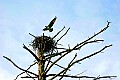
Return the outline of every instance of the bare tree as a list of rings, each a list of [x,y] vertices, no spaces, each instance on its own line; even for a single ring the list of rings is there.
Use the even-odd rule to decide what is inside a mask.
[[[19,74],[18,74],[16,78],[13,80],[17,80],[18,77],[23,74],[25,73],[29,76],[20,77],[23,78],[32,78],[34,80],[36,79],[41,80],[45,80],[49,78],[49,80],[54,80],[55,78],[59,78],[59,80],[61,80],[65,77],[72,78],[80,79],[85,78],[90,79],[88,78],[95,80],[106,78],[106,79],[108,78],[110,79],[115,77],[117,76],[94,76],[87,76],[73,75],[67,74],[67,71],[70,71],[72,66],[81,62],[86,59],[91,58],[91,57],[101,53],[106,49],[112,46],[112,44],[108,45],[105,45],[104,47],[97,51],[89,55],[82,58],[76,59],[77,55],[77,53],[75,53],[73,59],[71,59],[67,66],[62,66],[57,62],[59,61],[64,57],[71,53],[72,52],[76,50],[79,50],[84,46],[91,43],[97,43],[105,41],[101,39],[92,39],[94,38],[108,29],[109,27],[110,22],[107,21],[107,26],[102,29],[98,32],[93,34],[92,36],[81,42],[76,44],[75,46],[71,48],[69,44],[68,47],[69,48],[61,48],[56,46],[59,45],[59,41],[67,34],[70,29],[69,27],[66,32],[57,40],[54,39],[66,28],[64,27],[59,31],[52,37],[44,35],[44,32],[42,36],[35,36],[30,33],[29,33],[34,39],[30,45],[32,46],[35,51],[37,51],[37,55],[31,50],[23,44],[23,48],[29,52],[35,59],[36,61],[32,64],[26,69],[24,69],[20,67],[16,64],[9,58],[5,56],[2,56],[9,61],[16,67],[23,72]],[[57,66],[63,69],[59,72],[54,74],[49,74],[48,72],[54,67],[52,66]],[[53,27],[51,30],[50,29],[53,25],[56,19],[56,16],[45,29],[44,31],[48,30],[51,32],[53,31]],[[38,66],[38,74],[36,73],[31,72],[29,69],[35,65],[36,63]],[[57,59],[53,61],[53,60],[51,59],[55,57],[57,57]],[[81,75],[83,73],[82,71]],[[48,26],[51,25],[50,27]]]

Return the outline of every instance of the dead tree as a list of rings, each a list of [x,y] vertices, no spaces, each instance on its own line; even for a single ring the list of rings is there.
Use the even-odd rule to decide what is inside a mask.
[[[98,32],[93,34],[92,36],[81,42],[76,44],[75,46],[71,48],[69,44],[68,47],[69,48],[61,48],[56,46],[58,45],[60,40],[67,34],[70,28],[68,28],[66,32],[57,40],[54,39],[66,28],[64,27],[59,31],[52,37],[44,35],[44,32],[42,36],[35,36],[30,33],[29,33],[33,38],[34,36],[34,39],[31,44],[31,45],[36,52],[37,50],[37,55],[31,50],[23,44],[23,48],[26,50],[35,58],[36,62],[35,62],[32,64],[26,69],[24,69],[20,67],[11,60],[10,58],[3,56],[5,58],[9,61],[16,67],[22,71],[22,73],[18,74],[16,78],[14,79],[17,80],[18,77],[23,74],[25,73],[29,76],[20,77],[23,78],[32,78],[33,80],[37,79],[38,80],[46,80],[49,76],[49,80],[54,80],[55,78],[59,78],[59,80],[61,80],[65,77],[72,78],[80,79],[85,78],[89,78],[95,80],[104,79],[102,78],[107,78],[112,79],[110,78],[114,78],[117,76],[100,76],[100,75],[96,77],[92,76],[85,76],[71,75],[67,74],[67,71],[70,71],[70,68],[75,64],[79,63],[84,60],[101,53],[106,49],[112,46],[112,44],[108,45],[106,45],[102,48],[96,52],[94,52],[91,54],[82,58],[76,59],[77,55],[77,54],[78,53],[74,54],[73,60],[72,58],[69,63],[66,67],[64,65],[64,67],[58,64],[57,62],[61,60],[61,59],[69,54],[75,50],[79,50],[84,46],[91,43],[97,43],[105,41],[101,39],[92,39],[94,38],[108,29],[109,27],[110,22],[107,21],[107,26],[102,29]],[[48,72],[54,67],[52,66],[57,66],[63,69],[59,72],[54,74],[49,74]],[[30,68],[35,65],[36,63],[38,66],[38,74],[36,73],[32,73],[34,72],[29,71]],[[53,58],[55,57],[59,57],[56,60],[52,61],[52,57]],[[63,51],[59,51],[60,48]]]

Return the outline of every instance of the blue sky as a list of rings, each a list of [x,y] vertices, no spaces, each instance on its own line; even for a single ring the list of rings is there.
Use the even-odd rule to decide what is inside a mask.
[[[75,65],[72,69],[74,70],[70,73],[76,73],[78,70],[78,73],[83,72],[81,71],[88,70],[82,75],[89,75],[93,76],[104,75],[115,75],[119,76],[113,80],[119,80],[120,78],[120,64],[119,60],[120,52],[119,53],[120,47],[120,40],[119,42],[120,34],[120,14],[119,16],[120,10],[120,1],[118,0],[0,0],[0,38],[1,36],[0,46],[0,79],[3,80],[12,80],[21,72],[17,69],[10,63],[1,56],[7,56],[13,60],[20,66],[24,68],[27,68],[34,60],[34,58],[26,51],[22,48],[23,44],[23,43],[27,45],[34,39],[27,33],[31,33],[35,35],[42,35],[43,31],[42,30],[46,24],[47,25],[50,21],[50,20],[56,16],[57,16],[57,20],[54,26],[54,31],[51,33],[45,32],[45,35],[52,36],[58,31],[64,27],[62,26],[66,26],[66,31],[69,27],[71,28],[69,32],[60,42],[61,43],[66,47],[69,43],[72,47],[73,46],[78,42],[78,43],[84,40],[89,36],[93,35],[94,32],[98,32],[98,31],[106,26],[107,22],[107,20],[113,22],[110,24],[110,28],[103,33],[94,39],[104,39],[105,41],[101,43],[97,44],[93,44],[86,46],[80,51],[76,51],[78,54],[78,58],[82,58],[82,57],[90,54],[100,49],[104,46],[106,45],[113,44],[113,46],[104,51],[104,53],[98,55],[93,57],[88,60],[83,61],[81,65]],[[73,54],[72,54],[70,55],[69,55],[60,62],[60,64],[64,65],[68,63],[63,63],[64,61],[68,62],[73,56]],[[53,72],[58,72],[59,69],[55,68],[50,71]],[[62,35],[58,35],[60,36],[55,39],[57,39]],[[7,77],[6,79],[6,75],[8,75]],[[21,80],[21,78],[17,79]],[[36,71],[37,73],[37,68]]]

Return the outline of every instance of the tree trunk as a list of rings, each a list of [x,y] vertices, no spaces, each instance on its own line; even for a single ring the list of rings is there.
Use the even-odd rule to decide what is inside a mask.
[[[38,50],[38,57],[40,60],[38,63],[38,80],[46,80],[46,77],[44,71],[44,64],[45,64],[43,52],[39,49]]]

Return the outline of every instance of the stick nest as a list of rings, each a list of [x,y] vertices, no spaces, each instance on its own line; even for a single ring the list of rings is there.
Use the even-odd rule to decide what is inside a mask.
[[[38,49],[42,52],[44,53],[45,52],[50,52],[51,51],[56,47],[55,40],[54,41],[51,37],[45,36],[39,36],[35,37],[35,38],[32,42],[32,46],[34,50]]]

